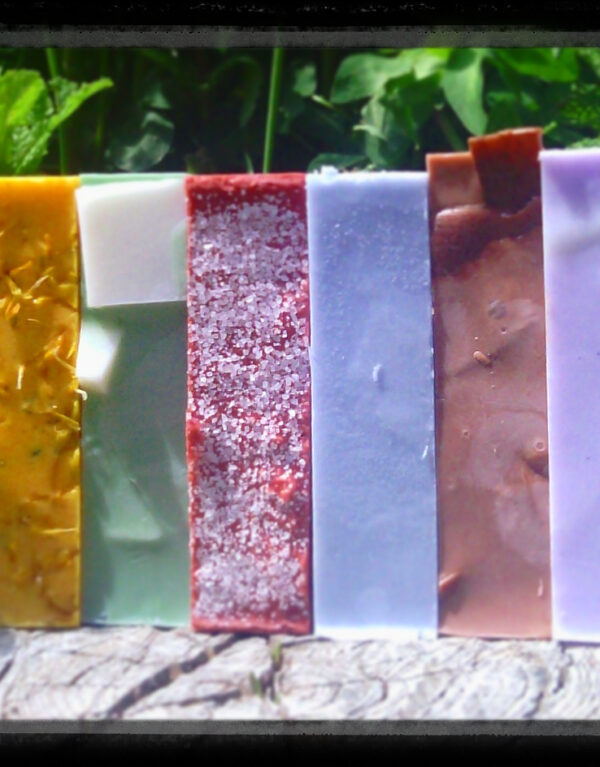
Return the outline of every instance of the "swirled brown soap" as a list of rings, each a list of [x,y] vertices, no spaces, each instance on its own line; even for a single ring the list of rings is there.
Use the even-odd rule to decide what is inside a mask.
[[[551,634],[550,557],[543,254],[538,153],[542,146],[540,129],[528,128],[474,138],[469,140],[469,153],[428,156],[432,218],[431,247],[433,275],[436,412],[436,455],[440,566],[440,633],[484,637],[543,638]]]
[[[0,179],[0,625],[19,627],[68,627],[80,623],[80,402],[74,368],[79,332],[79,269],[77,224],[74,191],[79,184],[78,178],[27,178]]]

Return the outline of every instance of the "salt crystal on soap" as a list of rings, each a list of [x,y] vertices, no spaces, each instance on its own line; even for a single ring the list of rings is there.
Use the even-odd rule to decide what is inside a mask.
[[[199,630],[307,633],[310,629],[310,431],[309,427],[310,389],[308,342],[308,282],[305,174],[248,175],[189,177],[187,184],[189,203],[188,366],[187,438],[190,486],[192,625]]]
[[[330,170],[307,176],[310,268],[315,632],[329,636],[366,638],[403,635],[435,635],[437,628],[437,574],[435,469],[433,459],[424,450],[434,439],[431,300],[427,208],[427,178],[425,173],[340,173]]]

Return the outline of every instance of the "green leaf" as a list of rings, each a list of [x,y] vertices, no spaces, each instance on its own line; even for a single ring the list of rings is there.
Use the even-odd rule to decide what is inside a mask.
[[[331,95],[331,101],[336,104],[341,104],[368,98],[380,91],[388,80],[411,71],[412,60],[401,53],[392,58],[385,57],[374,54],[353,54],[344,59],[340,65],[334,79]]]
[[[295,121],[305,113],[310,104],[309,99],[313,102],[332,108],[326,101],[315,94],[316,84],[316,66],[312,63],[295,61],[290,65],[291,72],[289,78],[291,82],[291,88],[284,88],[280,103],[280,116],[278,128],[278,132],[282,134],[289,134]]]
[[[293,90],[290,90],[283,93],[279,107],[279,114],[277,130],[282,134],[288,134],[290,131],[294,122],[306,109],[306,101]]]
[[[109,146],[107,154],[109,161],[120,170],[131,172],[145,171],[157,165],[164,158],[171,147],[174,133],[174,124],[165,117],[155,112],[150,111],[144,114],[137,113],[115,137]]]
[[[586,62],[596,76],[600,76],[600,49],[596,48],[578,48],[577,51],[579,58]]]
[[[316,65],[310,62],[301,64],[295,63],[292,66],[292,90],[300,96],[305,97],[311,96],[315,93],[316,87]]]
[[[0,112],[4,125],[9,128],[16,125],[25,124],[30,118],[33,110],[39,102],[43,101],[47,111],[51,113],[51,106],[47,98],[47,90],[44,81],[37,72],[25,70],[18,71],[10,70],[0,77]]]
[[[335,108],[332,104],[323,97],[318,94],[312,94],[310,98],[317,104],[333,111]]]
[[[248,173],[254,173],[254,167],[251,156],[250,156],[248,152],[244,152],[244,159],[246,171]]]
[[[460,134],[462,133],[455,124],[455,116],[446,105],[442,108],[436,107],[435,114],[435,121],[439,130],[447,144],[449,149],[460,152],[464,151],[467,147],[467,140]]]
[[[532,76],[548,82],[571,82],[576,80],[580,72],[575,50],[571,48],[508,48],[504,49],[494,49],[492,54],[521,74]]]
[[[172,108],[172,103],[165,91],[165,86],[164,79],[158,76],[155,72],[151,72],[146,76],[142,85],[143,95],[140,100],[140,103],[147,108],[159,110],[168,110]]]
[[[425,48],[423,49],[412,49],[404,52],[404,58],[410,62],[412,71],[417,79],[422,79],[427,77],[443,68],[454,49],[448,48],[443,48],[437,49]]]
[[[22,123],[14,125],[4,136],[0,164],[2,171],[7,174],[23,174],[32,173],[36,171],[47,152],[49,140],[52,134],[49,122],[52,111],[52,106],[48,93],[44,92],[43,96],[38,100]]]
[[[252,56],[235,54],[219,64],[212,72],[205,85],[206,89],[217,92],[222,101],[224,93],[233,96],[239,103],[239,126],[243,127],[248,123],[256,108],[262,85],[263,75],[258,63]]]
[[[365,106],[361,111],[362,120],[360,124],[363,126],[369,126],[369,129],[365,130],[364,143],[364,152],[372,164],[376,167],[386,167],[387,163],[385,145],[388,141],[384,130],[384,126],[386,121],[387,111],[378,98],[374,96]]]
[[[560,116],[564,117],[569,122],[581,128],[590,128],[596,132],[600,132],[600,105],[598,97],[599,93],[599,89],[597,84],[587,83],[573,86],[571,93],[559,111]]]
[[[544,136],[544,144],[549,147],[557,147],[561,148],[571,146],[583,139],[581,131],[575,130],[565,125],[558,125],[551,128]]]
[[[339,169],[343,169],[358,165],[364,162],[366,158],[362,155],[354,155],[334,153],[321,153],[311,161],[307,169],[307,172],[315,171],[324,166],[332,166]]]
[[[571,148],[579,148],[600,147],[600,136],[595,138],[588,138],[582,139],[573,143],[568,146]]]
[[[500,130],[517,126],[522,124],[522,120],[519,109],[520,105],[516,94],[510,91],[490,90],[486,96],[486,101],[489,111],[489,115],[487,129],[490,132],[495,132]]]
[[[178,63],[179,52],[175,49],[168,49],[138,48],[137,55],[150,60],[158,66],[167,70],[176,77],[181,75],[181,70]]]
[[[20,156],[29,149],[32,141],[43,135],[50,137],[45,125],[52,113],[52,105],[44,82],[39,73],[27,70],[15,71],[8,70],[0,78],[0,174],[14,174],[20,165]]]
[[[326,109],[315,103],[312,98],[302,99],[303,110],[292,127],[295,141],[300,141],[304,147],[310,150],[310,158],[322,151],[326,152],[333,151],[337,153],[348,154],[360,153],[361,148],[359,140],[352,134],[351,129],[355,119],[354,115],[350,115],[340,108]],[[308,162],[308,158],[304,163]]]
[[[384,94],[381,98],[382,103],[389,108],[397,121],[399,126],[414,143],[419,148],[422,141],[421,131],[422,127],[431,116],[435,107],[443,105],[440,95],[440,84],[441,74],[435,73],[419,80],[412,73],[402,77],[391,80],[386,83]]]
[[[481,135],[486,129],[487,118],[482,101],[484,80],[483,79],[482,62],[485,56],[485,51],[478,49],[464,49],[455,49],[450,57],[441,83],[444,94],[449,104],[467,130],[475,135]]]
[[[381,129],[375,125],[371,124],[367,124],[361,123],[362,124],[355,125],[352,130],[358,132],[362,131],[368,133],[369,135],[382,141],[386,141],[387,139]]]
[[[62,123],[81,107],[83,103],[96,94],[113,86],[113,82],[108,78],[101,78],[89,83],[79,84],[60,77],[51,79],[49,84],[55,104],[55,112],[50,121],[52,131]]]
[[[26,70],[9,70],[0,77],[0,172],[6,174],[24,174],[36,171],[47,152],[49,141],[54,131],[78,109],[86,100],[99,91],[113,84],[106,78],[90,83],[79,84],[57,77],[50,82],[54,104],[46,84],[38,72]]]
[[[47,114],[45,120],[33,110],[31,114],[33,121],[30,127],[25,131],[19,131],[20,136],[15,136],[17,146],[13,155],[14,173],[26,173],[33,172],[46,154],[49,140],[54,131],[80,108],[83,103],[97,93],[112,86],[112,81],[107,78],[102,78],[90,83],[79,84],[59,77],[53,79],[49,82],[55,105],[53,113],[48,114],[45,105],[41,104],[39,108]]]
[[[361,126],[370,126],[365,129],[364,153],[376,168],[387,168],[402,167],[405,157],[414,145],[412,140],[401,127],[396,116],[380,97],[375,97],[366,104],[361,113],[362,117]]]

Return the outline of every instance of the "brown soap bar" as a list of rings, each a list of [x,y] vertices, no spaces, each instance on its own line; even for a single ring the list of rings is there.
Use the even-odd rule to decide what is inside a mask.
[[[429,183],[429,217],[431,225],[435,221],[435,217],[440,210],[470,204],[483,202],[483,193],[473,158],[470,152],[429,155],[427,159],[427,167]]]
[[[448,634],[490,637],[549,637],[551,629],[550,596],[544,296],[541,215],[537,186],[532,183],[531,144],[541,136],[537,128],[526,131],[509,131],[477,139],[475,164],[486,199],[485,205],[465,193],[465,204],[441,210],[434,218],[431,242],[433,271],[437,465],[440,562],[440,632]],[[437,155],[428,156],[430,183],[435,187],[439,180]],[[486,191],[495,186],[505,188],[490,199],[500,201],[500,210],[494,208]],[[506,200],[520,197],[521,207],[513,212],[506,212]],[[445,175],[450,171],[450,159],[441,155]],[[465,168],[464,156],[458,154],[457,168]],[[518,157],[522,157],[523,180],[519,175]],[[506,157],[511,158],[510,173],[503,164]],[[534,192],[526,198],[522,193],[525,186]],[[440,199],[434,188],[429,199]]]
[[[525,128],[516,130],[504,131],[489,136],[469,138],[469,146],[483,190],[484,202],[491,207],[514,212],[525,206],[534,196],[540,196],[541,192],[540,169],[538,155],[542,147],[542,130],[538,128]]]
[[[439,256],[434,265],[437,272],[452,272],[462,263],[477,258],[485,246],[494,240],[520,236],[532,229],[540,226],[541,207],[539,197],[535,197],[522,209],[515,214],[507,215],[491,209],[484,205],[466,205],[441,211],[435,218],[431,235],[431,247]]]

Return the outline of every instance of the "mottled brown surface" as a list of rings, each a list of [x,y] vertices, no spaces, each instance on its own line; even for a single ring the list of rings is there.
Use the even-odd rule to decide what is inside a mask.
[[[431,155],[427,156],[427,170],[429,178],[429,212],[431,225],[435,221],[435,217],[440,210],[465,205],[483,203],[483,194],[471,152],[450,153]]]
[[[436,445],[440,554],[441,630],[448,634],[491,637],[548,637],[551,629],[550,598],[544,291],[540,199],[532,198],[513,215],[483,205],[468,204],[441,211],[435,218],[432,240],[436,393]],[[489,148],[482,138],[476,143],[488,178],[481,185],[489,185],[498,161],[508,154],[508,164],[520,156],[515,142],[523,141],[523,182],[531,188],[531,145],[539,139],[538,132],[520,132],[505,143],[491,136]],[[496,172],[499,186],[519,170],[516,160],[508,174]],[[437,158],[429,157],[429,167],[434,169]]]
[[[541,215],[540,198],[534,198],[523,209],[512,215],[502,214],[483,205],[467,205],[445,209],[436,216],[434,228],[431,237],[431,247],[436,256],[434,264],[434,274],[438,275],[455,271],[465,262],[476,259],[487,245],[495,240],[519,237],[532,230],[540,227]]]
[[[524,129],[502,131],[488,136],[473,137],[469,139],[469,148],[476,167],[486,205],[501,210],[516,212],[526,205],[532,198],[541,195],[540,169],[538,155],[542,147],[542,130],[538,128],[522,128]]]

